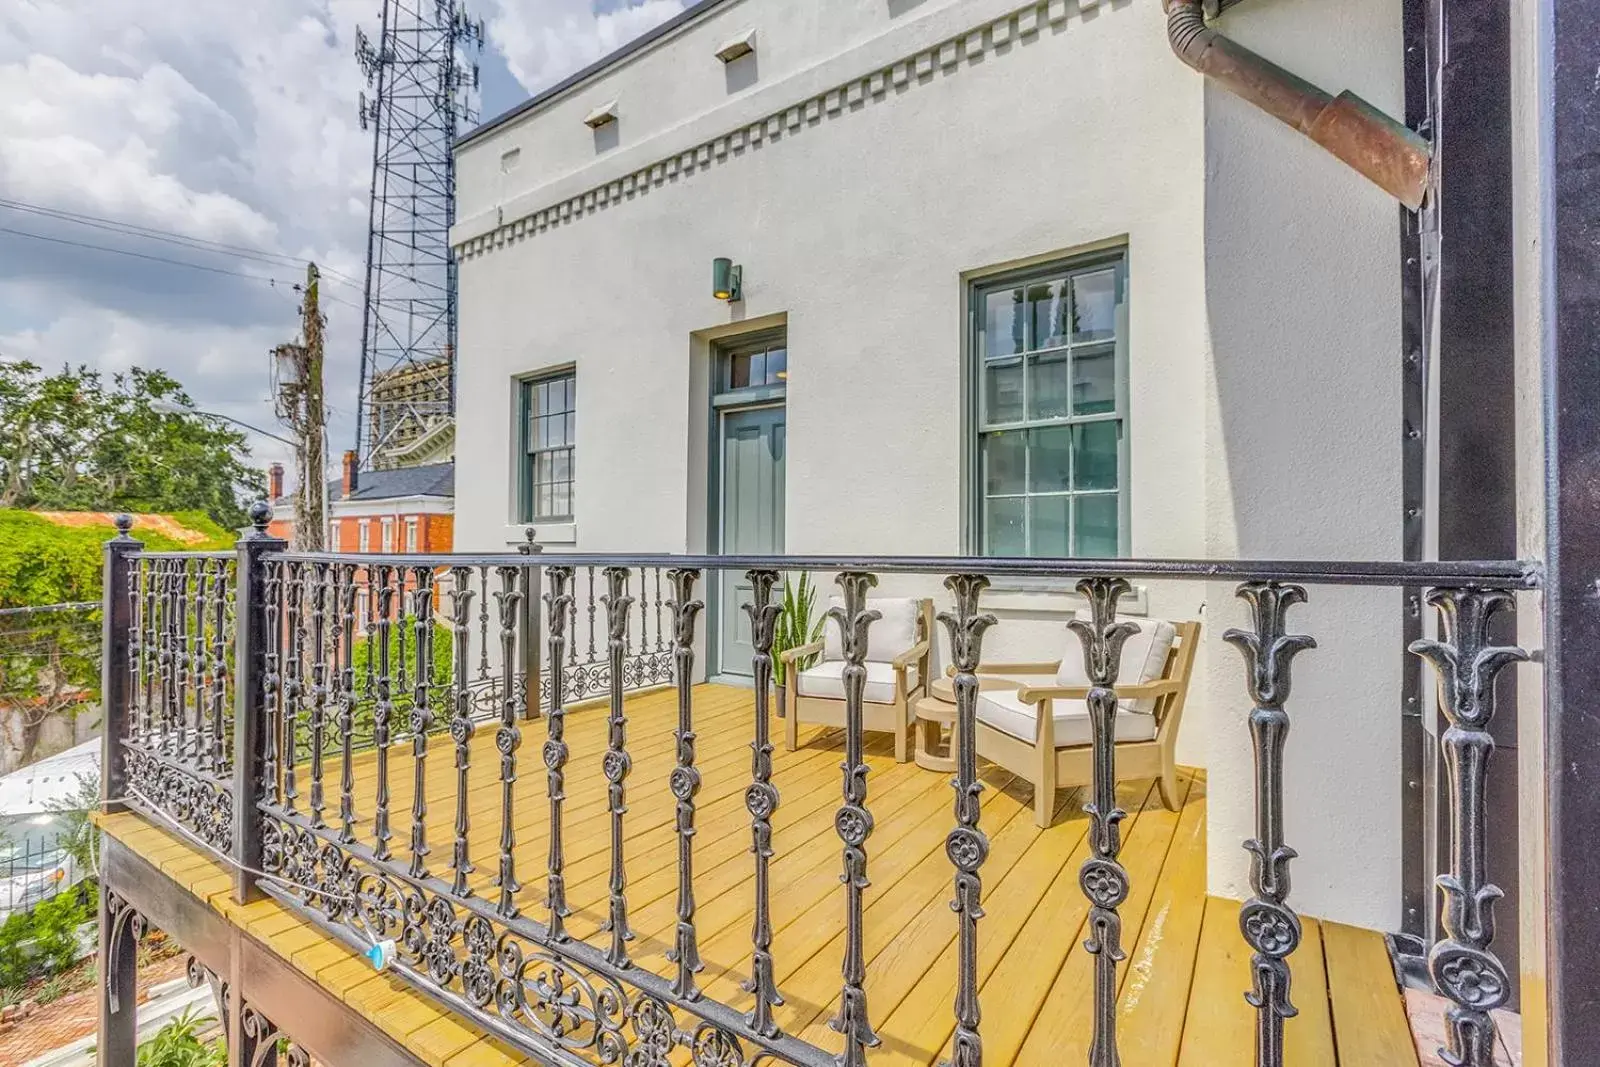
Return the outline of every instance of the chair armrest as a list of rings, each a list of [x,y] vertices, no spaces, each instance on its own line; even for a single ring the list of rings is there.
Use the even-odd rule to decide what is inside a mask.
[[[1023,686],[1017,690],[1017,698],[1024,703],[1037,703],[1051,699],[1086,699],[1091,687]],[[1119,700],[1153,698],[1177,691],[1180,684],[1169,679],[1147,683],[1114,687]]]
[[[824,640],[815,641],[786,650],[780,654],[779,659],[787,665],[792,665],[796,660],[824,651]]]
[[[893,659],[890,664],[896,671],[902,671],[913,663],[921,660],[929,651],[929,642],[925,639],[918,642],[909,649]]]
[[[1060,661],[1047,663],[1035,662],[1031,663],[980,662],[975,673],[996,675],[1002,674],[1047,675],[1053,678],[1060,668]],[[955,669],[952,667],[947,669],[952,675]]]

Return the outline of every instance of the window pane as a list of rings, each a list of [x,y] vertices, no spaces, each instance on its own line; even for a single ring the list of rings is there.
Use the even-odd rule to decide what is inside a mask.
[[[1058,492],[1072,488],[1071,469],[1074,427],[1064,426],[1028,430],[1030,454],[1029,490],[1033,492]]]
[[[747,387],[751,384],[750,380],[751,368],[749,355],[736,355],[729,360],[729,388],[735,389]]]
[[[748,357],[750,361],[749,384],[759,386],[767,382],[766,355],[764,351],[753,353]]]
[[[785,380],[787,368],[787,352],[785,347],[777,347],[767,353],[766,365],[767,375],[766,380],[768,384],[776,384]]]
[[[1114,494],[1094,494],[1074,497],[1076,510],[1076,555],[1082,557],[1107,558],[1119,556],[1119,514],[1118,497]]]
[[[1072,497],[1066,496],[1037,496],[1030,498],[1030,524],[1031,542],[1029,554],[1036,557],[1047,556],[1070,556],[1069,528],[1069,514]]]
[[[1029,348],[1034,350],[1065,345],[1069,306],[1068,283],[1064,278],[1052,281],[1030,285],[1028,291],[1032,330]]]
[[[1024,418],[1023,399],[1023,367],[1020,360],[997,364],[991,363],[985,366],[984,397],[984,423],[989,424],[999,424],[1019,422]]]
[[[1074,444],[1074,487],[1078,489],[1117,489],[1118,424],[1112,420],[1073,426]]]
[[[551,410],[552,399],[549,382],[540,382],[535,387],[537,402],[537,410],[539,414],[548,414]]]
[[[1029,390],[1030,417],[1037,419],[1059,418],[1069,415],[1069,384],[1067,351],[1060,350],[1051,354],[1030,357],[1029,371],[1030,375]]]
[[[1024,530],[1025,499],[1019,497],[1009,498],[993,498],[986,501],[984,522],[985,550],[986,554],[997,556],[1022,556],[1026,554]]]
[[[1025,488],[1026,434],[1020,431],[986,434],[983,439],[984,481],[986,494],[1022,493]]]
[[[568,411],[575,411],[576,405],[576,382],[575,375],[570,375],[565,379],[566,385],[566,407]]]
[[[1073,281],[1074,303],[1073,340],[1079,342],[1108,340],[1115,336],[1116,278],[1113,268],[1076,276]]]
[[[558,483],[552,490],[552,509],[550,514],[564,516],[571,514],[571,483]]]
[[[1115,347],[1107,346],[1078,350],[1073,353],[1072,392],[1074,414],[1104,413],[1115,410]]]
[[[987,360],[1020,353],[1024,347],[1025,307],[1023,289],[992,291],[984,296],[985,318],[983,355]]]

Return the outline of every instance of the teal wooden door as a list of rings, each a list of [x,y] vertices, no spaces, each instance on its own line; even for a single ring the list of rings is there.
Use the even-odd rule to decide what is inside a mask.
[[[723,413],[721,419],[720,496],[718,503],[719,551],[727,555],[776,554],[784,552],[786,413],[782,405]],[[719,576],[718,633],[715,668],[720,674],[750,676],[752,651],[749,621],[742,606],[751,600],[751,591],[741,572]]]

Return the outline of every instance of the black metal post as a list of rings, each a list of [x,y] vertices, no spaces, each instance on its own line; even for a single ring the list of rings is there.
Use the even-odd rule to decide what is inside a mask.
[[[101,791],[102,809],[108,813],[126,811],[126,804],[120,799],[125,795],[126,779],[122,743],[127,734],[134,696],[130,672],[130,633],[136,609],[128,581],[133,564],[129,555],[142,549],[144,545],[130,536],[133,521],[130,515],[120,514],[114,519],[117,535],[105,543],[102,597],[103,608],[101,697],[103,718]]]
[[[265,654],[268,622],[264,555],[287,550],[288,541],[268,535],[267,526],[272,513],[265,501],[257,501],[250,509],[252,528],[238,544],[236,611],[236,694],[233,767],[235,898],[242,904],[261,898],[253,871],[262,867],[262,825],[257,808],[264,786],[264,751],[269,721],[264,682],[266,670]],[[285,750],[283,760],[292,762],[295,753]]]
[[[1540,0],[1536,49],[1541,65],[1533,108],[1540,132],[1539,199],[1541,207],[1537,239],[1544,274],[1542,287],[1546,468],[1545,505],[1548,566],[1545,598],[1546,896],[1548,1063],[1571,1065],[1600,1063],[1600,1015],[1594,1003],[1600,984],[1596,886],[1600,884],[1600,855],[1595,836],[1600,823],[1600,789],[1595,788],[1594,771],[1600,764],[1600,721],[1594,706],[1600,695],[1600,403],[1600,165],[1600,98],[1595,91],[1595,72],[1600,69],[1600,0]]]

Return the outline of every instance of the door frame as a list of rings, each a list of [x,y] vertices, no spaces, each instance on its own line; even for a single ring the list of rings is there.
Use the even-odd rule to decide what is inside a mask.
[[[771,408],[787,408],[785,383],[730,389],[724,385],[724,367],[731,358],[787,341],[787,324],[716,340],[710,344],[709,361],[706,532],[708,555],[720,555],[723,551],[723,459],[725,419],[728,415]],[[720,570],[707,575],[706,593],[707,615],[707,678],[738,685],[751,684],[748,676],[722,674],[722,579]]]

